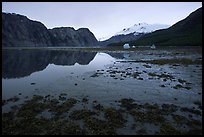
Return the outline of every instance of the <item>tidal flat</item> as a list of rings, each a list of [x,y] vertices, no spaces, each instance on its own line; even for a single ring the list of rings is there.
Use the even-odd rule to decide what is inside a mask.
[[[8,135],[12,134],[57,135],[83,134],[84,135],[167,135],[171,134],[176,135],[181,135],[202,134],[202,49],[199,47],[185,47],[183,48],[169,47],[152,49],[144,48],[137,48],[129,50],[117,49],[119,50],[81,49],[80,48],[65,50],[42,50],[28,49],[24,50],[12,49],[6,49],[2,50],[3,63],[2,70],[2,130],[4,135]]]

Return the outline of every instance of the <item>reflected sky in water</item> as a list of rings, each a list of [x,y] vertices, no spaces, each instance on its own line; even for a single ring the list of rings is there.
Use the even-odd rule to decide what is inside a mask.
[[[41,50],[6,50],[2,52],[2,63],[2,82],[3,98],[8,98],[17,94],[21,93],[29,96],[29,92],[37,90],[39,88],[41,88],[55,82],[59,79],[71,75],[76,76],[81,75],[86,72],[93,71],[104,68],[107,65],[117,60],[108,54],[104,53],[89,52],[75,51],[63,51]],[[31,83],[36,83],[32,86]]]

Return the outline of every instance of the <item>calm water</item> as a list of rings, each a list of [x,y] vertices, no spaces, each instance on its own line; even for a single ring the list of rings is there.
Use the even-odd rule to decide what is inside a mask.
[[[70,75],[77,76],[75,75],[80,75],[86,72],[92,71],[103,68],[106,65],[114,62],[116,59],[105,53],[88,52],[74,51],[64,51],[42,50],[4,50],[2,53],[2,57],[3,62],[2,69],[2,88],[3,94],[2,92],[3,99],[7,99],[21,93],[25,96],[29,96],[30,94],[34,94],[38,89],[48,85],[56,81],[60,78]]]

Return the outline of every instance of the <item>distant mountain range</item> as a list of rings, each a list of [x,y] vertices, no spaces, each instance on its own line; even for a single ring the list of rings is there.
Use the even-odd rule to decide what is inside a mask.
[[[155,24],[139,23],[132,26],[124,29],[118,32],[113,36],[107,40],[101,41],[103,38],[98,41],[95,37],[93,33],[87,28],[81,28],[77,30],[71,27],[63,27],[48,29],[40,22],[31,20],[25,16],[17,14],[12,13],[2,13],[2,47],[31,46],[37,47],[44,46],[44,47],[51,46],[76,47],[85,47],[108,46],[121,46],[125,43],[129,43],[131,47],[132,46],[143,46],[155,44],[157,46],[202,46],[202,7],[192,13],[184,19],[171,26],[163,24]]]
[[[29,19],[25,16],[17,14],[12,13],[2,13],[2,46],[5,47],[15,47],[19,46],[28,47],[38,47],[45,46],[43,47],[52,46],[59,46],[80,47],[89,47],[98,46],[98,42],[93,33],[87,28],[81,28],[77,30],[73,28],[69,27],[62,27],[58,28],[48,29],[40,22],[31,20]]]
[[[125,43],[127,42],[131,45],[141,46],[150,45],[154,44],[160,46],[201,46],[202,44],[202,7],[198,9],[190,14],[189,16],[166,29],[157,30],[153,32],[146,34],[134,40],[125,41],[121,41],[117,43],[109,43],[108,47],[109,46],[121,46]]]
[[[136,24],[128,28],[124,28],[124,29],[116,33],[115,35],[108,39],[104,40],[104,37],[102,42],[101,40],[100,43],[103,46],[105,46],[109,44],[121,42],[125,42],[135,40],[139,38],[145,34],[150,33],[157,30],[162,29],[164,29],[170,27],[170,25],[162,24],[151,24],[143,23],[140,23]]]

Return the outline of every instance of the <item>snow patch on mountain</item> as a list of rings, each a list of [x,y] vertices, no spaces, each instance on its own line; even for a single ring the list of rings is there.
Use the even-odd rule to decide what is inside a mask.
[[[138,35],[140,33],[148,33],[161,29],[165,29],[169,27],[170,27],[170,25],[162,24],[151,24],[143,23],[139,23],[137,24],[136,24],[128,28],[124,28],[123,30],[116,33],[115,36],[118,35],[126,35],[132,33],[134,33],[134,35]]]

